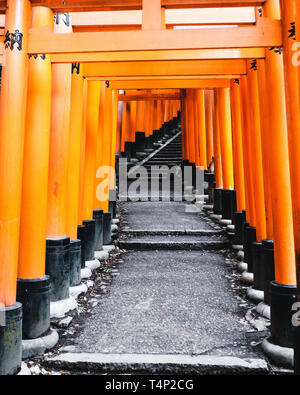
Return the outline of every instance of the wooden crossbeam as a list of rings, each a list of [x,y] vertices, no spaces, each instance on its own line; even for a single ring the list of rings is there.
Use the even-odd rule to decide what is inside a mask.
[[[246,74],[246,65],[244,60],[196,60],[194,61],[161,61],[127,62],[114,62],[92,63],[87,63],[83,65],[83,75],[86,77],[104,77],[108,79],[111,77],[126,77],[149,76],[174,76],[215,75],[234,74],[241,75]]]
[[[119,95],[119,101],[144,101],[163,100],[179,100],[181,99],[181,95],[177,93],[175,94],[157,94],[137,95],[128,95],[130,96],[123,95]]]
[[[251,48],[276,47],[282,45],[281,26],[281,21],[265,18],[260,18],[258,23],[254,26],[231,27],[216,29],[215,28],[184,30],[158,30],[151,31],[99,32],[60,34],[59,38],[48,29],[42,28],[30,29],[28,51],[32,54],[77,53],[99,52],[132,51],[180,50],[186,49],[235,48]]]
[[[51,54],[51,63],[75,63],[98,62],[125,61],[138,61],[177,60],[202,60],[225,59],[259,59],[265,57],[265,48],[238,48],[236,49],[219,49],[197,50],[184,50],[178,51],[174,50],[158,51],[133,51],[115,52],[81,53],[59,54]]]
[[[208,79],[182,80],[161,80],[157,79],[153,80],[117,81],[110,81],[110,87],[115,90],[148,89],[174,89],[197,88],[201,89],[218,88],[230,88],[230,79],[206,78]]]

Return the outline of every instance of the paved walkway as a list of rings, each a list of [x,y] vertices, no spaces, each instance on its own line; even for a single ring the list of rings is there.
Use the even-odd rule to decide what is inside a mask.
[[[125,252],[122,258],[124,262],[118,266],[119,275],[115,276],[108,294],[104,296],[93,310],[91,317],[86,320],[84,329],[76,341],[74,353],[90,353],[108,356],[140,354],[146,356],[155,354],[159,358],[163,355],[202,355],[214,357],[237,357],[245,360],[262,358],[261,353],[250,343],[257,340],[259,335],[253,332],[253,328],[244,320],[245,310],[234,295],[232,289],[232,268],[220,251],[184,250],[137,250]],[[172,228],[171,239],[180,240],[183,244],[195,239],[195,234],[189,235],[189,229],[204,235],[199,237],[220,237],[215,235],[205,236],[206,232],[217,232],[221,230],[199,214],[186,212],[184,203],[175,203],[153,202],[138,203],[122,203],[126,224],[125,237],[138,230],[138,239],[142,242],[143,238],[157,240],[156,232]],[[175,232],[184,230],[188,233],[183,236]],[[144,236],[141,227],[146,231]]]

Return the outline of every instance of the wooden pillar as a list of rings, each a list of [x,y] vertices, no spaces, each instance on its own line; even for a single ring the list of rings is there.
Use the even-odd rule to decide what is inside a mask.
[[[250,107],[249,100],[247,82],[246,76],[242,76],[240,79],[241,99],[242,107],[242,127],[243,145],[244,167],[245,190],[246,196],[246,217],[251,227],[256,227],[255,207],[254,203],[255,199],[255,195],[253,177],[253,168],[251,150],[252,150],[251,141],[250,111],[249,110]]]
[[[109,204],[109,187],[111,179],[111,174],[109,168],[111,164],[112,156],[112,114],[113,110],[112,89],[108,86],[103,87],[103,97],[101,94],[100,106],[103,106],[103,122],[99,126],[99,134],[101,149],[101,161],[97,164],[96,183],[96,194],[94,208],[102,209],[104,212],[108,212]],[[133,141],[132,130],[135,129],[136,115],[136,102],[130,102],[130,104],[135,103],[135,105],[130,107],[130,114],[131,128],[129,137],[129,141]],[[105,180],[107,181],[107,188],[104,189],[100,188],[100,183]]]
[[[85,156],[84,177],[84,184],[83,201],[84,213],[83,211],[84,220],[93,220],[93,214],[95,195],[96,166],[97,164],[96,160],[97,152],[96,154],[98,135],[99,105],[100,99],[100,82],[96,81],[88,81],[87,100],[86,130]]]
[[[22,198],[20,230],[19,259],[18,278],[25,279],[33,279],[42,278],[45,274],[46,236],[47,202],[48,176],[49,149],[50,127],[51,99],[51,63],[49,55],[30,56],[29,63],[26,123],[24,149]],[[31,26],[35,27],[48,26],[53,29],[53,13],[49,8],[43,7],[34,7],[32,10],[32,17]]]
[[[299,215],[300,201],[300,138],[299,134],[300,118],[300,105],[298,83],[298,70],[292,62],[291,59],[294,53],[292,47],[295,38],[290,34],[289,30],[296,17],[296,2],[292,0],[281,1],[281,11],[283,26],[283,43],[284,81],[286,97],[287,123],[290,159],[292,200],[295,247],[297,273],[298,295],[300,288],[300,219]]]
[[[207,169],[207,163],[206,140],[206,127],[205,108],[205,104],[204,89],[195,89],[194,95],[195,123],[195,134],[196,142],[195,146],[198,147],[198,152],[196,160],[196,165],[204,170]],[[176,112],[175,108],[173,112]]]
[[[213,104],[214,106],[213,97],[213,91],[211,90],[205,90],[205,112],[206,134],[206,143],[207,163],[208,167],[212,160],[213,154]]]
[[[265,204],[266,214],[266,232],[268,240],[273,240],[273,229],[272,206],[271,192],[270,171],[270,142],[272,138],[272,133],[270,129],[269,106],[269,95],[267,91],[266,80],[265,63],[265,59],[258,59],[257,62],[258,84],[260,101],[261,129],[262,153],[263,165],[264,187]]]
[[[125,150],[125,142],[128,141],[129,135],[129,109],[128,102],[124,102],[123,104],[122,123],[121,145],[121,152],[124,152]]]
[[[1,104],[0,129],[0,189],[1,193],[0,214],[1,227],[0,232],[0,305],[9,306],[14,305],[16,301],[16,294],[19,240],[20,211],[21,207],[22,179],[23,152],[27,95],[27,82],[28,62],[27,49],[31,7],[29,1],[19,0],[8,0],[8,6],[5,24],[5,50],[6,64],[2,69]],[[12,35],[18,32],[21,34],[14,43]]]
[[[233,165],[232,142],[231,115],[230,102],[230,88],[220,88],[217,92],[217,98],[219,114],[220,145],[221,147],[222,169],[223,184],[223,188],[227,190],[234,190]]]
[[[196,159],[195,140],[195,132],[194,111],[194,105],[193,101],[194,99],[193,90],[191,89],[187,89],[187,109],[186,113],[187,121],[187,132],[189,148],[189,159],[191,163],[196,163]]]
[[[78,218],[78,225],[81,226],[84,219],[84,201],[83,197],[84,193],[84,180],[85,158],[86,133],[86,127],[87,105],[87,100],[88,80],[84,78],[83,82],[82,105],[82,119],[81,126],[82,132],[81,137],[80,162],[80,166],[79,189],[79,195]]]
[[[49,168],[48,195],[47,218],[47,238],[61,238],[66,236],[66,217],[68,165],[70,117],[71,91],[71,64],[52,64],[52,84],[51,117],[50,149]],[[72,31],[72,27],[68,16],[64,14],[55,14],[54,33],[64,33]]]
[[[270,144],[271,159],[270,164],[270,172],[272,203],[275,258],[275,278],[277,283],[289,285],[296,284],[295,257],[292,213],[288,142],[287,131],[284,82],[283,67],[283,61],[281,51],[275,48],[266,52],[266,73],[267,91],[272,92],[269,96],[270,112],[270,124],[272,132],[272,144]],[[265,4],[265,16],[279,18],[279,5],[277,1],[272,1]]]
[[[123,101],[119,101],[118,104],[118,110],[117,127],[116,146],[116,155],[120,155],[121,151],[122,130],[122,123],[123,105],[124,105]]]
[[[135,142],[136,123],[137,107],[137,102],[135,101],[130,101],[129,105],[130,111],[130,137],[129,141],[131,142]]]
[[[67,233],[71,240],[77,240],[77,235],[78,217],[80,182],[80,172],[81,154],[82,134],[86,130],[82,128],[83,110],[83,90],[84,80],[82,74],[82,68],[80,64],[72,64],[71,91],[71,101],[70,124],[69,147],[68,181],[67,196]]]
[[[257,75],[256,60],[254,64],[251,60],[247,60],[248,84],[249,106],[251,124],[250,134],[251,142],[252,169],[253,175],[253,187],[255,191],[254,201],[256,224],[256,231],[257,241],[260,242],[266,238],[266,226],[265,207],[264,184],[262,158],[261,135],[260,110]]]
[[[109,186],[110,190],[114,190],[115,188],[115,172],[116,152],[116,148],[117,130],[118,108],[118,91],[111,91],[112,97],[112,108],[111,115],[112,119],[111,138],[111,154],[110,165]]]
[[[233,145],[233,153],[234,173],[235,185],[237,197],[237,211],[241,212],[246,209],[245,196],[244,168],[243,148],[242,133],[242,119],[241,104],[240,89],[238,81],[231,80],[231,101],[232,123]]]
[[[214,142],[214,170],[216,182],[216,188],[219,189],[223,188],[222,164],[221,157],[220,139],[219,120],[219,113],[217,105],[217,93],[215,89],[214,94],[214,105],[213,130],[214,134],[213,138]]]

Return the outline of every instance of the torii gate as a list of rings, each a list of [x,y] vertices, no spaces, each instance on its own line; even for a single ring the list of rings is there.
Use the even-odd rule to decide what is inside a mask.
[[[284,87],[288,97],[294,97],[294,104],[287,103],[287,107],[295,116],[299,109],[298,73],[289,68],[288,27],[292,17],[299,27],[299,3],[292,0],[281,1],[284,29],[280,20],[279,1],[233,0],[222,1],[206,0],[113,0],[104,2],[91,0],[72,0],[66,4],[49,0],[9,0],[0,2],[0,10],[6,13],[4,38],[5,56],[2,77],[0,131],[0,221],[0,300],[8,311],[20,311],[20,306],[16,304],[16,285],[20,232],[23,238],[30,227],[38,233],[39,244],[45,238],[47,225],[52,230],[48,235],[57,241],[49,240],[49,248],[68,248],[69,238],[66,234],[66,208],[69,137],[67,131],[70,107],[63,114],[60,104],[65,102],[52,97],[52,115],[49,106],[51,87],[51,61],[54,91],[61,100],[66,93],[70,96],[70,63],[87,63],[83,69],[96,71],[86,75],[91,82],[110,79],[111,90],[126,89],[166,88],[169,81],[169,88],[219,88],[216,98],[217,117],[213,121],[219,127],[220,145],[215,151],[221,150],[222,165],[222,188],[230,191],[233,187],[233,176],[230,163],[232,154],[228,145],[230,138],[229,118],[230,110],[228,87],[220,86],[226,80],[232,92],[233,126],[234,141],[236,145],[235,166],[242,192],[241,156],[244,160],[245,192],[245,207],[252,237],[255,229],[258,243],[262,244],[265,238],[275,241],[275,281],[272,287],[273,295],[286,294],[283,299],[277,298],[272,306],[272,335],[279,345],[291,346],[290,335],[283,334],[283,329],[289,324],[291,303],[295,298],[296,279],[293,222],[296,230],[299,226],[298,212],[299,200],[298,191],[300,162],[298,150],[297,122],[293,119],[286,123],[285,112]],[[261,6],[256,15],[256,23],[250,26],[226,27],[218,29],[208,28],[201,31],[165,29],[164,9],[236,6]],[[126,31],[100,31],[58,33],[52,33],[52,10],[59,12],[111,10],[126,10],[143,9],[142,30]],[[27,106],[27,118],[33,115],[35,105],[44,110],[37,124],[33,117],[30,124],[31,132],[43,123],[48,134],[50,115],[52,120],[49,179],[55,181],[48,197],[48,222],[46,215],[47,192],[45,188],[45,173],[36,174],[41,155],[45,166],[48,157],[49,147],[44,138],[42,152],[36,141],[25,140],[25,150],[23,154],[26,112]],[[41,243],[36,250],[33,240],[32,251],[38,250],[37,266],[25,251],[26,259],[19,266],[19,280],[43,278],[44,268],[41,262],[45,254]],[[30,65],[29,89],[42,83],[46,93],[41,103],[34,94],[27,104],[27,69]],[[83,79],[78,78],[77,89],[87,96],[90,104],[94,103],[93,90],[88,91]],[[29,25],[31,6],[44,8],[42,15],[36,18],[31,29]],[[289,145],[292,165],[296,168],[292,175],[292,206],[289,164]],[[296,254],[299,261],[299,232],[295,232]],[[35,213],[31,213],[28,205],[29,200],[37,204]],[[285,64],[283,68],[280,49],[284,44]],[[141,61],[146,62],[144,72],[137,67]],[[74,129],[76,115],[73,107],[71,118]],[[21,205],[28,213],[21,221]],[[77,168],[83,174],[82,164],[78,159]],[[49,218],[49,203],[52,199],[52,214]],[[35,215],[40,220],[35,223],[29,214]],[[36,177],[35,190],[29,186]],[[236,76],[241,84],[233,85]],[[250,59],[257,59],[254,68]],[[288,127],[290,138],[289,144],[286,132]],[[11,371],[15,371],[17,366],[10,366]],[[83,148],[76,146],[76,153]],[[176,69],[171,61],[177,62]],[[166,71],[166,65],[173,70]],[[272,88],[273,94],[266,94]],[[23,171],[23,157],[26,165]],[[55,184],[59,177],[61,184]],[[91,145],[95,136],[91,135]],[[293,7],[297,7],[297,15]]]

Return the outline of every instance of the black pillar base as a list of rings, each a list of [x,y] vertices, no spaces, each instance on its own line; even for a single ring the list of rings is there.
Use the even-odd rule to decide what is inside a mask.
[[[290,285],[280,284],[274,281],[270,282],[271,308],[271,340],[277,345],[282,347],[286,347],[293,348],[294,344],[294,338],[292,320],[292,315],[295,313],[291,310],[294,303],[295,303],[297,298],[296,295],[296,285]]]
[[[208,172],[208,170],[205,174],[205,181],[207,181],[208,185],[208,191],[209,199],[208,203],[213,203],[213,191],[215,187],[215,177],[214,173]]]
[[[84,219],[83,224],[86,228],[86,238],[85,253],[85,257],[86,261],[91,261],[95,259],[95,220],[85,220]]]
[[[254,284],[254,288],[258,290],[264,291],[264,271],[262,255],[263,255],[263,247],[262,243],[256,242],[255,241],[252,245],[252,258],[253,264]]]
[[[76,239],[77,240],[71,240],[70,245],[70,286],[76,286],[80,284],[81,280],[81,241]]]
[[[16,302],[16,304],[11,306],[0,308],[0,375],[12,375],[16,374],[20,370],[22,361],[22,306],[20,302]]]
[[[141,132],[137,131],[135,134],[135,142],[136,150],[137,152],[141,152],[144,151],[145,147],[145,132]]]
[[[220,215],[222,214],[222,189],[220,188],[216,188],[214,191],[214,206],[213,210],[215,214]]]
[[[17,301],[22,304],[23,310],[22,333],[22,339],[35,339],[46,334],[50,327],[50,278],[47,274],[45,277],[34,279],[17,279]]]
[[[99,209],[95,209],[94,211],[93,209],[93,218],[95,221],[95,251],[101,251],[103,246],[103,210]]]
[[[233,220],[234,212],[236,212],[237,207],[236,206],[236,191],[234,190],[229,190],[223,189],[221,190],[222,208],[222,218],[225,219],[229,220]]]
[[[248,267],[248,271],[249,273],[253,273],[253,262],[252,245],[255,241],[256,243],[256,228],[250,226],[245,228],[245,235],[244,252],[246,256]]]
[[[153,149],[154,137],[155,136],[151,135],[145,138],[145,148],[148,149]]]
[[[103,215],[103,245],[107,245],[111,244],[112,241],[111,236],[111,232],[112,216],[110,212],[104,212]]]
[[[57,239],[52,239],[48,238],[46,241],[46,274],[50,276],[50,301],[57,301],[66,299],[69,297],[70,277],[70,241],[69,237],[65,237]]]
[[[77,230],[77,237],[81,242],[81,268],[84,268],[85,266],[85,260],[86,262],[85,256],[86,238],[86,227],[83,225],[78,225]]]
[[[235,231],[234,244],[237,245],[242,245],[243,243],[243,224],[246,220],[246,212],[244,211],[240,212],[236,212],[235,211],[233,220],[235,227]]]
[[[274,242],[271,240],[263,240],[262,245],[262,264],[264,272],[263,279],[264,277],[264,302],[268,305],[272,304],[271,303],[270,292],[270,282],[275,280],[275,275],[274,252]]]

